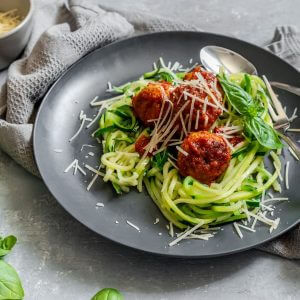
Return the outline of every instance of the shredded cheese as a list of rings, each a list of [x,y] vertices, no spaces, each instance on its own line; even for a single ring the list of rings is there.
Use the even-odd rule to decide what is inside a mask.
[[[80,151],[82,152],[85,146],[86,147],[95,147],[97,146],[87,144],[83,144]]]
[[[75,161],[71,161],[73,162],[69,165],[67,167],[64,171],[64,173],[66,173],[77,164],[75,163],[78,163],[78,160],[76,159],[73,160]]]
[[[252,232],[256,232],[257,231],[252,228],[245,226],[241,224],[238,224],[238,228],[239,227]]]
[[[175,245],[182,240],[188,236],[203,225],[203,222],[201,222],[199,223],[190,229],[181,234],[180,236],[171,242],[169,244],[170,247]]]
[[[289,167],[290,163],[288,160],[286,164],[285,175],[285,181],[286,189],[289,189]]]
[[[187,156],[189,155],[188,152],[187,152],[180,147],[181,146],[176,146],[176,149],[184,155]]]
[[[264,200],[264,204],[265,203],[273,201],[287,201],[290,199],[286,197],[287,198],[283,197],[280,197],[282,198],[273,198]]]
[[[159,218],[156,218],[153,224],[155,225],[159,223],[160,219],[159,221]]]
[[[127,220],[126,222],[127,224],[135,229],[140,232],[140,228],[129,221]]]
[[[171,221],[169,224],[169,233],[171,237],[174,237],[174,231],[173,224]]]
[[[81,119],[81,124],[79,128],[75,134],[69,139],[69,142],[71,142],[79,135],[83,128],[86,120],[86,115],[82,113],[84,112],[82,110],[79,117],[80,121]]]
[[[98,119],[100,116],[102,112],[106,107],[105,105],[104,105],[100,107],[97,113],[97,114],[94,119],[92,119],[88,125],[87,124],[86,128],[90,128]]]
[[[235,222],[234,221],[233,225],[237,233],[242,240],[243,236],[243,235],[240,229],[238,224]]]
[[[176,164],[169,158],[168,157],[168,161],[172,164],[171,165],[178,170],[178,168]]]

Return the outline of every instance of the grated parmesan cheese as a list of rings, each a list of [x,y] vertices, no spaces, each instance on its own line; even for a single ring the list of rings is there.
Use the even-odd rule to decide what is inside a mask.
[[[290,163],[288,160],[286,164],[285,175],[285,181],[286,189],[289,189],[289,167]]]
[[[174,240],[171,242],[169,244],[170,247],[175,245],[183,239],[190,235],[192,233],[203,225],[203,222],[201,222],[199,223],[193,227],[189,229],[184,232]]]
[[[64,173],[66,173],[77,164],[75,163],[78,163],[78,160],[76,159],[75,158],[73,162],[72,160],[72,163],[68,166],[67,167],[64,171]]]
[[[189,155],[188,152],[187,152],[180,147],[181,146],[176,146],[176,149],[184,155],[187,156]]]
[[[140,228],[129,221],[127,219],[126,222],[127,224],[135,229],[140,232]]]
[[[243,235],[240,229],[238,224],[235,222],[234,221],[233,225],[237,233],[242,240],[243,236]]]

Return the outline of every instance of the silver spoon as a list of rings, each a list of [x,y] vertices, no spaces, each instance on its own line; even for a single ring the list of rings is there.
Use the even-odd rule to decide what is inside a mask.
[[[249,61],[245,58],[239,54],[231,50],[222,47],[214,46],[207,46],[202,48],[200,52],[200,59],[203,66],[208,70],[216,74],[218,73],[221,66],[224,68],[226,73],[237,73],[241,72],[250,74],[257,75],[257,71],[254,65]],[[271,85],[281,89],[283,89],[300,96],[300,88],[294,87],[285,83],[271,82]]]
[[[206,69],[216,74],[219,73],[220,67],[223,67],[228,74],[235,73],[244,72],[250,74],[257,74],[257,71],[254,65],[242,56],[234,51],[224,48],[216,46],[207,46],[202,48],[200,52],[200,58],[201,62]]]

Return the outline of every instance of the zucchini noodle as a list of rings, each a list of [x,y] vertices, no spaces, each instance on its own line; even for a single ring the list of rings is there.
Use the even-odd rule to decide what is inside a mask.
[[[256,215],[261,207],[261,198],[271,186],[276,192],[281,190],[280,185],[277,179],[280,175],[281,165],[279,157],[275,152],[265,148],[254,138],[249,138],[244,119],[224,95],[223,102],[225,108],[222,114],[211,127],[210,131],[222,127],[228,131],[224,133],[224,137],[237,133],[244,137],[244,141],[232,148],[231,160],[224,174],[215,182],[208,186],[191,177],[182,177],[164,150],[173,147],[170,153],[174,153],[176,148],[168,143],[172,143],[172,135],[166,137],[166,127],[172,127],[175,120],[169,120],[167,124],[153,120],[155,126],[153,131],[149,128],[145,128],[136,118],[132,109],[132,97],[149,83],[158,80],[169,80],[175,86],[182,82],[183,74],[179,72],[178,76],[169,68],[163,67],[147,73],[138,80],[113,89],[122,96],[112,98],[112,102],[106,100],[106,112],[102,114],[99,124],[99,129],[95,132],[95,136],[102,136],[103,154],[101,158],[101,166],[105,174],[103,178],[104,182],[111,182],[117,193],[128,192],[131,187],[136,187],[140,192],[145,187],[149,195],[167,220],[180,229],[185,229],[198,224],[203,228],[249,218],[249,214]],[[248,91],[259,107],[260,115],[264,122],[272,127],[272,122],[268,112],[269,102],[264,83],[260,78],[256,76],[239,73],[230,75],[229,80]],[[163,147],[153,157],[141,155],[135,151],[135,142],[142,136],[151,137],[163,128],[165,132],[161,142]],[[274,169],[271,173],[267,170],[264,163],[267,157],[273,161]],[[168,105],[166,114],[160,118],[164,121],[172,110],[172,106]],[[172,133],[176,132],[176,127]]]

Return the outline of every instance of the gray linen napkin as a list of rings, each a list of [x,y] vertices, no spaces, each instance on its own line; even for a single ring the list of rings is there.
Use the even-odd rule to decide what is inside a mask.
[[[102,6],[95,0],[69,0],[64,8],[63,1],[38,0],[35,18],[36,23],[30,40],[22,58],[11,65],[9,69],[7,82],[1,87],[0,94],[0,119],[0,148],[10,155],[14,160],[34,175],[39,175],[33,158],[32,143],[32,134],[36,105],[42,98],[49,87],[59,76],[66,69],[84,55],[115,40],[130,35],[135,31],[200,30],[194,26],[160,17],[153,16],[148,13],[119,10],[118,13],[110,11],[109,7]],[[274,40],[267,48],[285,59],[300,67],[299,39],[293,27],[282,27],[277,29]],[[282,238],[268,244],[260,249],[290,258],[300,258],[300,242],[299,227]]]

